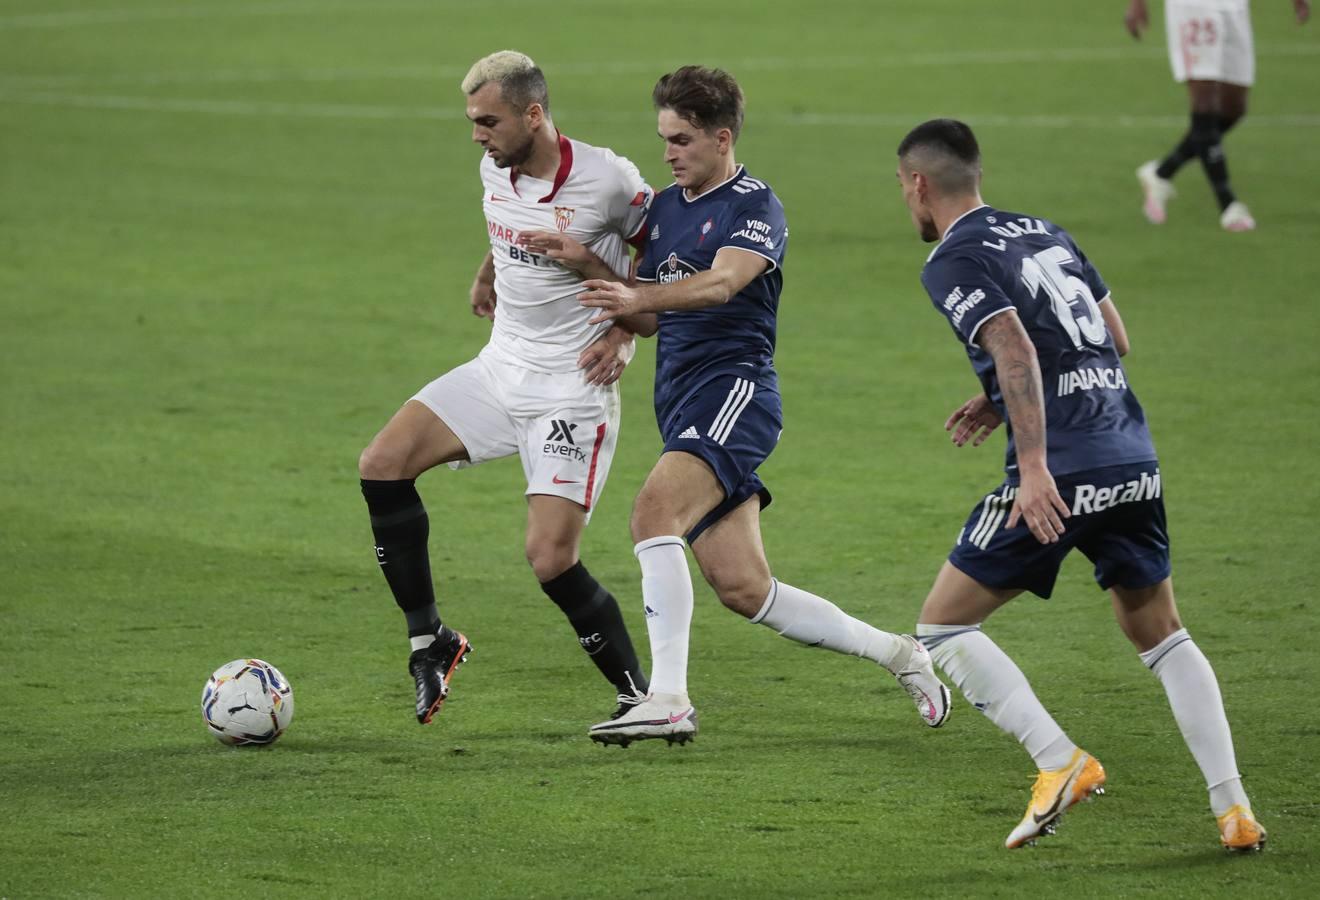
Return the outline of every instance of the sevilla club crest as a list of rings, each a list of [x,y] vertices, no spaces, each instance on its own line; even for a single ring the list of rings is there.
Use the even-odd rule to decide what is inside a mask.
[[[565,232],[572,222],[575,212],[575,208],[557,206],[554,208],[555,218],[555,224],[558,230]]]

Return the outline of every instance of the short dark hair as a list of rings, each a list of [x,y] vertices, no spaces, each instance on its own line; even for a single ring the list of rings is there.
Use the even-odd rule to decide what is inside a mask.
[[[970,127],[964,123],[953,119],[943,118],[926,121],[912,129],[899,144],[897,154],[901,161],[910,161],[920,156],[931,163],[932,171],[928,173],[945,191],[960,191],[975,190],[981,167],[981,157],[978,143]]]
[[[744,120],[744,96],[734,77],[721,69],[689,65],[662,76],[653,88],[653,102],[656,109],[669,109],[694,126],[708,132],[728,127],[736,143]]]

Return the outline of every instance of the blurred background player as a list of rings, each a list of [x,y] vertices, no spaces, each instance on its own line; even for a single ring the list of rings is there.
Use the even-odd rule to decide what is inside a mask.
[[[620,717],[594,725],[589,734],[598,742],[623,744],[648,737],[684,741],[697,731],[697,716],[688,696],[687,670],[693,589],[683,544],[686,537],[707,581],[728,608],[793,640],[872,660],[892,672],[912,697],[926,725],[937,728],[949,714],[949,690],[936,678],[927,652],[913,637],[886,633],[852,617],[827,600],[773,578],[762,544],[758,515],[771,498],[755,471],[775,447],[782,429],[782,408],[773,358],[787,229],[783,207],[771,189],[735,161],[734,147],[744,119],[743,94],[732,76],[719,70],[687,65],[659,79],[652,96],[674,184],[659,193],[647,225],[647,243],[638,272],[639,286],[591,279],[581,302],[602,312],[593,322],[659,312],[654,402],[665,449],[635,501],[631,527],[642,572],[642,587],[652,654],[651,695]]]
[[[1191,120],[1188,132],[1163,160],[1146,162],[1136,172],[1144,192],[1143,210],[1150,223],[1163,224],[1167,217],[1166,204],[1176,193],[1170,180],[1186,162],[1198,157],[1221,210],[1220,224],[1225,230],[1237,232],[1255,229],[1255,221],[1244,203],[1238,200],[1231,187],[1222,138],[1245,116],[1249,90],[1254,81],[1255,61],[1248,0],[1165,0],[1167,38],[1174,79],[1188,87]],[[1149,24],[1147,0],[1132,0],[1123,21],[1134,38],[1140,39]],[[1311,9],[1308,0],[1291,0],[1298,23],[1306,23]]]
[[[946,424],[957,443],[980,440],[1006,417],[1009,424],[1005,482],[976,505],[923,605],[916,633],[934,659],[974,706],[1021,742],[1040,768],[1026,815],[1005,842],[1017,848],[1049,833],[1068,806],[1102,790],[1106,775],[1098,760],[1074,745],[1040,703],[1017,665],[981,630],[981,622],[1024,589],[1048,599],[1064,556],[1075,546],[1094,563],[1096,582],[1111,592],[1118,623],[1165,688],[1175,719],[1206,780],[1225,847],[1256,850],[1266,841],[1242,786],[1216,677],[1208,661],[1180,623],[1174,599],[1159,465],[1142,408],[1131,391],[1119,359],[1129,343],[1107,286],[1068,234],[1047,220],[989,207],[979,197],[981,166],[977,141],[966,124],[946,119],[926,122],[909,133],[898,147],[898,179],[915,227],[925,242],[941,241],[924,264],[921,282],[964,346],[984,391],[955,411]]]
[[[638,241],[652,194],[633,164],[611,152],[562,137],[552,123],[544,73],[523,53],[502,51],[477,61],[462,82],[474,141],[485,151],[479,166],[490,246],[470,292],[473,313],[494,320],[490,341],[477,357],[431,382],[404,404],[360,456],[361,487],[369,509],[379,565],[407,622],[419,723],[428,723],[448,695],[450,678],[470,649],[466,636],[441,624],[435,601],[427,547],[429,519],[413,482],[421,473],[446,462],[454,468],[518,454],[527,479],[526,556],[542,588],[567,616],[581,645],[616,690],[620,708],[639,701],[648,687],[614,597],[591,576],[579,559],[580,537],[610,471],[620,418],[617,378],[634,348],[630,331],[594,324],[575,300],[585,274],[608,278],[628,271],[628,241]],[[544,249],[552,234],[574,235],[570,252]],[[527,249],[534,238],[544,252]]]

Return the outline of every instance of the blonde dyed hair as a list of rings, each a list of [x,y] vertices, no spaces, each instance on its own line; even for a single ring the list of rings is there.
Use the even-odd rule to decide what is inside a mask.
[[[548,90],[543,72],[529,56],[517,51],[503,49],[476,61],[461,82],[461,90],[469,96],[479,90],[487,83],[494,82],[499,84],[502,99],[520,113],[534,104],[539,104],[545,112],[549,112]]]

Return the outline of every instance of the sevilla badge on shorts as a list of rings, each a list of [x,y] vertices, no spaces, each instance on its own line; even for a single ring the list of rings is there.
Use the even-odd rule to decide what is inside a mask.
[[[576,208],[556,206],[554,209],[556,226],[561,232],[565,232],[571,224]]]

